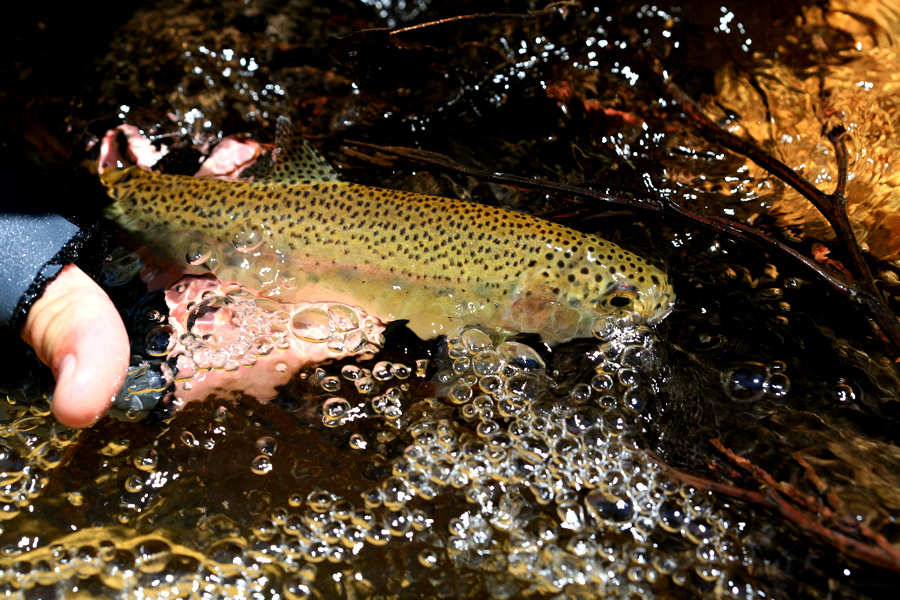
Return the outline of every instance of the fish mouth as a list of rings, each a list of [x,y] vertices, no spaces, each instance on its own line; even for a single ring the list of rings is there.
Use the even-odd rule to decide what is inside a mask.
[[[666,318],[670,314],[674,311],[675,304],[674,300],[672,300],[663,309],[663,310],[653,315],[646,320],[647,324],[652,326],[657,324]]]

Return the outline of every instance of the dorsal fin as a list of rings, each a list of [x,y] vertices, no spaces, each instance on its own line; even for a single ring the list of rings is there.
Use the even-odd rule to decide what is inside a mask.
[[[308,184],[320,182],[339,182],[338,175],[325,159],[305,140],[296,132],[289,118],[282,116],[277,119],[276,129],[275,148],[269,160],[261,160],[244,172],[244,176],[252,176],[254,181],[260,183],[299,184]]]

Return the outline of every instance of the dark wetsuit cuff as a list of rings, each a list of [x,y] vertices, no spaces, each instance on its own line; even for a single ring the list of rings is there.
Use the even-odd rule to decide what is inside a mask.
[[[7,334],[17,334],[25,322],[28,312],[34,303],[43,293],[47,285],[55,279],[65,265],[75,263],[86,272],[95,276],[99,275],[105,255],[105,239],[95,226],[81,227],[58,215],[50,213],[38,214],[7,214],[0,215],[0,299],[0,329]]]

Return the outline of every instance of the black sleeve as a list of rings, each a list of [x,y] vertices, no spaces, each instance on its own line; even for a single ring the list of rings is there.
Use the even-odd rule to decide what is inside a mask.
[[[96,275],[105,256],[105,239],[95,226],[81,227],[57,214],[42,209],[34,198],[34,186],[23,185],[17,174],[0,168],[0,335],[17,335],[23,324],[30,308],[65,265],[75,262],[89,274]]]

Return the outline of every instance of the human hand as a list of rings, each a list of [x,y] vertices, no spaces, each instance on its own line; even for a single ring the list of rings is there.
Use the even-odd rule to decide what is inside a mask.
[[[20,337],[35,350],[40,360],[50,367],[57,382],[52,401],[52,412],[61,423],[74,427],[84,427],[94,423],[108,411],[124,381],[130,358],[130,347],[125,327],[113,303],[102,289],[76,265],[67,265],[30,309]]]

